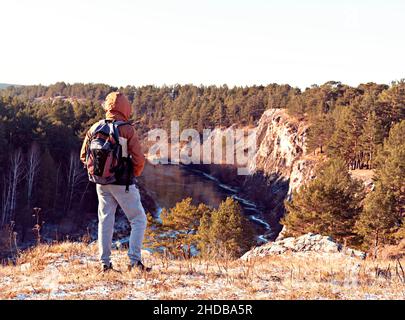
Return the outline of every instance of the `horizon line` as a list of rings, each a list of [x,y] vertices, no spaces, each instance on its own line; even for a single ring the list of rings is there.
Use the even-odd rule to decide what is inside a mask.
[[[112,87],[120,88],[131,87],[145,87],[150,86],[160,88],[167,87],[184,86],[207,87],[222,87],[226,86],[230,88],[260,87],[261,86],[266,87],[271,85],[288,86],[302,90],[308,89],[315,86],[320,86],[324,85],[328,83],[339,83],[342,85],[353,87],[358,87],[362,85],[373,83],[379,85],[386,85],[390,86],[396,83],[400,82],[405,81],[405,75],[404,78],[393,80],[388,83],[379,82],[371,81],[364,82],[360,82],[356,85],[348,84],[342,81],[336,80],[329,80],[325,82],[321,83],[314,83],[308,86],[295,86],[288,83],[270,82],[266,84],[255,84],[233,85],[225,83],[221,84],[205,84],[201,83],[197,85],[198,84],[192,83],[179,83],[179,82],[171,84],[158,84],[154,83],[136,84],[117,85],[104,82],[84,82],[76,81],[72,82],[66,81],[58,81],[46,84],[41,83],[21,84],[5,82],[0,82],[0,84],[5,85],[9,87],[21,87],[40,86],[49,87],[56,84],[60,83],[64,83],[67,85],[85,84],[102,85],[106,85]]]

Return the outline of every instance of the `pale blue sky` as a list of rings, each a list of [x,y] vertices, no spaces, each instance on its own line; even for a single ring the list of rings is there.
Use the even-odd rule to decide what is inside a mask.
[[[244,85],[276,83],[288,83],[294,86],[303,87],[332,80],[338,80],[353,85],[368,81],[388,83],[405,77],[405,0],[316,1],[282,0],[215,0],[199,1],[187,0],[136,0],[59,0],[0,0],[1,19],[0,82],[24,84],[49,84],[57,81],[74,82],[102,82],[114,85],[171,84],[179,83]]]

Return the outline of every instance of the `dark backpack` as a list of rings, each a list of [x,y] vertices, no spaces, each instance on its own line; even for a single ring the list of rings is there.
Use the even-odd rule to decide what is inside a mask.
[[[123,125],[131,124],[128,122],[121,121],[101,120],[89,140],[86,156],[86,164],[89,180],[95,183],[103,185],[112,184],[117,181],[117,174],[120,170],[123,162],[122,155],[122,148],[119,142],[119,132],[118,128]]]

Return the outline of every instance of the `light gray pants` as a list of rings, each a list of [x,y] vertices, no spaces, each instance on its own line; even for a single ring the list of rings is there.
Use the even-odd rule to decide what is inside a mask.
[[[131,264],[141,260],[141,254],[142,244],[147,223],[147,219],[141,201],[139,191],[135,185],[130,185],[128,194],[125,191],[125,186],[115,185],[101,185],[97,184],[97,191],[99,203],[98,212],[99,223],[98,226],[98,234],[99,256],[102,263],[108,265],[110,261],[112,241],[115,221],[115,214],[118,204],[124,212],[130,222],[131,228],[129,243],[129,250],[128,254]]]

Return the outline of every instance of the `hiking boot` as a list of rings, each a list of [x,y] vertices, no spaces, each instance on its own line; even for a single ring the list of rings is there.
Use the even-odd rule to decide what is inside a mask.
[[[101,271],[104,272],[112,271],[113,269],[112,263],[108,263],[110,264],[102,264]]]
[[[138,262],[132,263],[128,266],[128,271],[130,271],[134,269],[136,269],[143,272],[151,272],[153,268],[144,266],[142,262],[140,261],[136,261]]]

